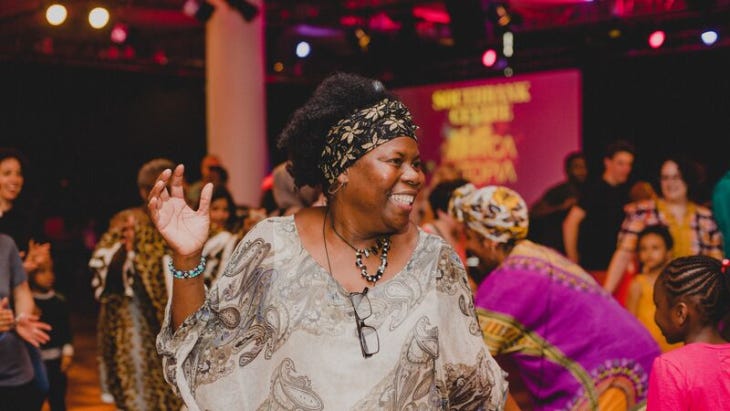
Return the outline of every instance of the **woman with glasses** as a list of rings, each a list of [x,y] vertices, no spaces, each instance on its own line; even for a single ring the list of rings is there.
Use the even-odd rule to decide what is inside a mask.
[[[237,246],[225,270],[210,290],[204,289],[202,276],[206,262],[200,255],[208,230],[208,210],[212,186],[204,187],[197,212],[184,203],[182,164],[162,174],[148,200],[154,221],[173,251],[173,292],[166,321],[157,340],[167,378],[191,410],[257,409],[316,410],[496,410],[505,407],[507,385],[504,374],[489,353],[479,329],[463,265],[452,248],[439,237],[423,232],[411,220],[412,205],[424,182],[414,124],[406,107],[378,81],[340,72],[325,79],[304,106],[295,112],[278,143],[290,152],[289,169],[297,187],[321,187],[327,196],[327,206],[303,209],[290,216],[271,217],[258,223]]]
[[[492,353],[499,361],[509,359],[518,372],[514,373],[530,394],[529,401],[521,404],[526,408],[537,410],[629,410],[645,401],[652,362],[660,353],[657,344],[642,324],[605,292],[589,273],[557,251],[527,239],[529,223],[527,205],[518,193],[504,186],[486,186],[479,189],[470,184],[456,189],[450,203],[450,211],[454,217],[463,222],[469,250],[480,259],[488,273],[475,295],[475,304],[481,328]]]
[[[696,165],[685,159],[669,157],[662,162],[659,172],[660,197],[628,204],[625,208],[625,217],[618,236],[618,242],[607,271],[604,287],[607,291],[614,293],[617,289],[624,290],[619,285],[628,283],[631,278],[622,279],[632,261],[636,259],[638,235],[647,225],[662,225],[668,227],[674,243],[673,254],[674,258],[692,255],[706,255],[719,259],[723,259],[723,238],[711,210],[693,200],[698,187]],[[620,303],[624,303],[624,292],[618,294]]]

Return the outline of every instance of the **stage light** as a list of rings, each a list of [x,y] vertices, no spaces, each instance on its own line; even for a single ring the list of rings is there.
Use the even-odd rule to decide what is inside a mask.
[[[665,32],[661,30],[657,30],[650,34],[648,41],[650,47],[654,48],[654,49],[658,48],[662,46],[666,38]]]
[[[278,73],[282,72],[284,69],[284,65],[282,62],[278,61],[276,62],[275,62],[273,66],[273,70]]]
[[[514,36],[511,31],[506,31],[502,36],[503,50],[502,54],[506,57],[512,57],[514,53]]]
[[[202,23],[204,23],[209,20],[214,10],[214,8],[211,4],[204,0],[186,0],[183,6],[183,13],[189,16],[194,18]]]
[[[96,7],[89,12],[88,17],[89,24],[96,29],[100,29],[106,26],[109,21],[110,17],[108,10],[102,7]]]
[[[482,58],[482,62],[484,66],[489,68],[494,66],[494,65],[497,61],[498,57],[497,52],[493,49],[488,49],[483,53]]]
[[[152,58],[154,62],[160,65],[166,65],[169,61],[167,56],[164,50],[160,49],[157,49],[153,54]]]
[[[522,21],[522,16],[516,13],[512,12],[506,2],[491,2],[487,9],[486,13],[488,20],[494,23],[497,27],[506,28],[511,25],[519,25]]]
[[[704,44],[708,46],[710,46],[714,44],[717,40],[718,39],[718,35],[716,31],[711,30],[707,30],[701,34],[701,39]]]
[[[125,45],[122,51],[122,56],[127,59],[130,59],[135,57],[136,56],[136,52],[134,48],[130,45],[128,44],[126,45]]]
[[[500,26],[505,27],[510,24],[512,18],[510,14],[507,10],[506,5],[497,3],[492,3],[489,10],[489,14],[491,18],[496,24]]]
[[[367,51],[369,46],[371,42],[371,38],[363,29],[359,28],[354,31],[354,34],[357,40],[358,47],[363,51]]]
[[[110,37],[112,41],[118,44],[122,44],[127,40],[128,34],[128,30],[127,26],[121,23],[117,23],[113,28],[110,33]]]
[[[53,4],[47,8],[46,13],[46,18],[49,24],[56,26],[61,25],[66,19],[68,14],[65,6],[58,4]]]
[[[310,53],[311,51],[311,47],[309,43],[305,41],[300,41],[296,46],[295,52],[298,57],[303,58],[307,57]]]

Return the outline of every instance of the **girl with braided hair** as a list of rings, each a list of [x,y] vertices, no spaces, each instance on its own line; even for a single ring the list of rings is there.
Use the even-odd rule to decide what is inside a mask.
[[[730,311],[730,260],[721,261],[708,256],[698,255],[676,258],[665,268],[656,282],[654,290],[654,301],[656,305],[655,321],[669,343],[684,342],[685,346],[663,354],[654,361],[650,376],[647,410],[716,410],[727,409],[727,399],[730,395],[730,343],[720,333],[718,324]]]

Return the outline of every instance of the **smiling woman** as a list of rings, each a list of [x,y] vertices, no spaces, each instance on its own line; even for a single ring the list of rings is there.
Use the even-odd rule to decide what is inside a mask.
[[[379,82],[351,74],[334,74],[323,81],[303,107],[296,111],[279,141],[290,152],[289,169],[297,186],[322,187],[327,196],[327,206],[302,209],[292,216],[269,218],[257,224],[238,245],[223,275],[207,294],[198,273],[202,244],[207,235],[211,185],[204,187],[197,212],[184,203],[182,166],[163,172],[149,199],[153,220],[173,251],[174,268],[184,274],[175,280],[167,318],[158,339],[158,349],[163,357],[167,379],[182,396],[189,409],[255,409],[275,407],[316,410],[447,409],[503,409],[507,396],[506,376],[494,361],[481,337],[463,264],[452,248],[439,237],[422,232],[410,219],[413,203],[424,182],[414,124],[407,108]]]
[[[25,184],[24,172],[27,162],[21,152],[12,148],[0,147],[0,232],[9,235],[13,240],[23,259],[23,267],[27,272],[36,268],[38,262],[51,258],[49,242],[40,242],[45,238],[40,223],[41,219],[31,208],[19,204],[18,200]]]
[[[18,247],[26,247],[31,234],[29,229],[31,221],[29,215],[18,207],[14,207],[23,187],[25,181],[23,171],[25,160],[21,153],[16,150],[8,148],[0,148],[0,231],[9,235],[14,239]]]
[[[723,240],[711,209],[694,201],[697,188],[696,164],[680,156],[671,156],[662,161],[658,175],[660,194],[658,198],[635,202],[625,206],[625,218],[621,226],[618,239],[618,245],[612,257],[607,273],[604,288],[611,292],[615,290],[631,261],[636,258],[638,235],[646,226],[657,224],[668,228],[674,241],[673,256],[678,257],[703,254],[719,259],[723,259]]]

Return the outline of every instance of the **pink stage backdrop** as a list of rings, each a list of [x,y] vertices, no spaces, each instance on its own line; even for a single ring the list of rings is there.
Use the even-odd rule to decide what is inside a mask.
[[[497,184],[508,186],[519,192],[529,204],[536,200],[547,187],[563,179],[562,162],[568,152],[579,149],[581,145],[580,129],[581,85],[580,74],[577,69],[516,76],[506,79],[482,80],[394,89],[410,109],[418,126],[422,158],[429,168],[448,163],[462,170],[466,178],[478,186]]]

